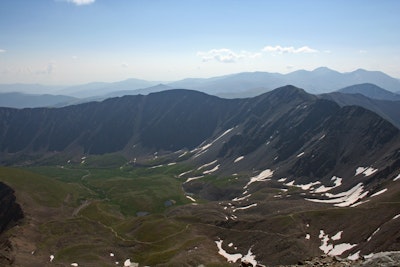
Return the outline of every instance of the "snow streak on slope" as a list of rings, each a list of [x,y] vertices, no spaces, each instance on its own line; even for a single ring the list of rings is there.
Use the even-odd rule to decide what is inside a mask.
[[[270,180],[267,178],[271,178],[273,174],[273,171],[269,169],[267,169],[263,171],[258,175],[250,178],[250,180],[246,185],[244,188],[245,189],[247,189],[249,185],[255,182],[258,182]]]
[[[243,159],[244,157],[245,156],[241,156],[237,158],[234,160],[234,163],[236,163]]]
[[[226,130],[226,131],[216,138],[216,139],[209,143],[195,149],[190,152],[196,152],[195,156],[194,154],[194,158],[195,158],[206,152],[214,143],[227,134],[233,130],[235,128],[233,128]]]
[[[215,160],[211,162],[203,165],[198,168],[197,170],[200,170],[207,167],[212,165],[218,162],[216,161],[218,160]]]
[[[314,199],[306,198],[306,200],[314,202],[325,203],[329,203],[339,207],[346,207],[351,206],[358,201],[363,198],[368,194],[368,190],[364,192],[364,187],[362,183],[360,183],[355,186],[349,190],[347,191],[336,194],[332,194],[328,193],[324,194],[330,199]]]

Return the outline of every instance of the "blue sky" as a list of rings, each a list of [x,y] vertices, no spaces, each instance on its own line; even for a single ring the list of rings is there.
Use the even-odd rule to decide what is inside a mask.
[[[291,1],[245,0],[53,0],[0,0],[0,83],[32,83],[70,85],[98,81],[108,82],[134,78],[158,81],[170,81],[190,77],[209,77],[239,72],[262,71],[285,73],[300,69],[311,70],[324,65],[344,73],[359,68],[381,71],[400,79],[400,1],[394,0],[371,1],[367,0],[295,0]]]

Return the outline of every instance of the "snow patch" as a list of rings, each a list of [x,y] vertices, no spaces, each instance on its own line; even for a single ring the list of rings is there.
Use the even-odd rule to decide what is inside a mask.
[[[306,152],[303,152],[299,153],[296,157],[298,158],[304,155],[305,153]]]
[[[238,210],[242,210],[249,209],[249,208],[257,206],[257,203],[252,203],[254,204],[251,204],[247,206],[237,208],[233,209],[233,212],[236,212]]]
[[[392,218],[394,220],[400,218],[400,214],[397,215]]]
[[[357,252],[353,254],[348,256],[347,259],[351,260],[352,261],[358,260],[360,257],[360,251],[357,251]]]
[[[241,156],[237,158],[234,160],[234,163],[236,163],[242,160],[243,158],[244,160],[244,156]]]
[[[211,162],[203,165],[198,168],[197,170],[200,170],[207,167],[215,164],[216,162],[217,164],[217,160],[215,160]]]
[[[232,128],[227,130],[219,136],[214,140],[211,142],[207,144],[197,148],[191,151],[192,152],[198,152],[194,155],[194,159],[195,158],[206,152],[213,144],[225,135],[227,134],[235,128]]]
[[[370,241],[375,234],[381,229],[379,228],[375,230],[372,234],[367,240],[368,241]]]
[[[400,179],[400,174],[396,176],[393,180],[394,181],[396,181]]]
[[[124,265],[124,267],[138,267],[139,265],[138,263],[132,262],[131,263],[130,259],[126,259],[128,260],[125,260]]]
[[[375,169],[371,167],[358,167],[355,172],[355,176],[359,175],[360,174],[364,174],[364,176],[369,176],[373,174],[379,170],[377,169]]]
[[[218,248],[218,253],[222,256],[227,259],[227,261],[231,263],[235,263],[240,259],[242,258],[242,254],[239,253],[235,254],[230,254],[225,251],[222,247],[223,240],[218,240],[220,241],[215,241],[216,244]]]
[[[290,182],[285,184],[287,186],[294,186],[294,182],[296,182],[294,180]]]
[[[234,254],[230,254],[225,251],[222,247],[223,240],[215,241],[215,242],[218,248],[218,253],[225,258],[226,258],[227,262],[231,263],[235,263],[239,260],[241,260],[241,262],[251,264],[251,266],[255,267],[258,263],[255,258],[257,257],[252,253],[251,248],[248,250],[247,254],[243,256],[242,254],[238,253]],[[232,247],[234,243],[230,243],[229,242],[228,247]],[[238,249],[235,246],[234,249]]]
[[[75,267],[79,266],[78,263],[71,263],[70,265]]]
[[[387,191],[387,188],[383,189],[375,193],[370,196],[371,197],[377,196]]]
[[[307,233],[305,237],[306,240],[310,240],[310,234]]]
[[[333,256],[338,256],[342,254],[346,251],[349,250],[354,247],[358,245],[357,244],[341,243],[343,244],[338,244],[334,246],[332,250],[328,253],[328,255]]]
[[[197,201],[193,198],[187,195],[186,194],[186,198],[187,198],[192,201],[195,202]]]
[[[364,188],[363,184],[361,183],[360,183],[355,186],[349,190],[341,193],[335,194],[326,193],[325,196],[326,196],[330,199],[314,199],[306,198],[306,200],[314,202],[323,203],[327,203],[334,204],[334,206],[341,207],[348,207],[352,205],[358,201],[359,200],[365,197],[368,193],[368,191],[363,192]]]
[[[330,187],[329,187],[322,185],[311,192],[314,193],[324,193],[329,191],[333,189],[342,185],[342,178],[335,176],[334,175],[331,179],[332,182],[333,180],[334,186]]]
[[[184,156],[189,152],[187,151],[186,151],[177,158],[180,158]]]
[[[165,165],[157,165],[152,167],[149,169],[153,169],[162,167]]]
[[[192,177],[187,179],[184,183],[187,183],[191,181],[199,179],[205,177],[202,175],[200,176]]]
[[[268,178],[272,177],[273,173],[273,171],[269,169],[266,169],[256,176],[250,178],[250,180],[246,185],[244,188],[245,190],[251,184],[255,182],[267,181],[268,179]]]
[[[286,178],[281,178],[277,181],[283,183],[284,182],[288,179]]]
[[[345,252],[346,251],[356,246],[357,246],[357,244],[353,244],[345,243],[333,245],[334,244],[329,244],[330,239],[329,235],[325,234],[323,230],[320,230],[320,232],[319,239],[320,237],[322,243],[320,247],[319,248],[326,254],[330,256],[339,256]],[[340,232],[340,236],[342,231]]]
[[[243,256],[241,260],[243,263],[247,263],[252,265],[253,266],[257,266],[257,261],[255,259],[255,255],[252,254],[251,249],[252,248],[250,248],[245,256]]]
[[[213,169],[202,172],[204,173],[202,174],[206,174],[204,175],[212,173],[218,170],[220,165],[219,163],[218,165],[213,168]]]
[[[342,236],[343,231],[339,231],[339,232],[330,238],[333,240],[340,240],[341,238],[341,234]]]
[[[194,170],[190,170],[186,172],[184,172],[178,175],[179,178],[193,171]]]
[[[242,201],[250,197],[252,195],[250,194],[248,195],[246,195],[242,197],[237,197],[231,200],[234,201]]]
[[[298,187],[299,187],[303,190],[307,191],[308,190],[315,185],[317,185],[321,183],[318,181],[315,182],[309,183],[310,184],[300,185],[294,185]]]
[[[54,255],[50,255],[50,260],[48,261],[53,262],[54,258],[55,258]]]

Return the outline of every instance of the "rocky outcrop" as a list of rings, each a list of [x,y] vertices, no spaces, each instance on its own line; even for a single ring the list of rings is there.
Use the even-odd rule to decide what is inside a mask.
[[[22,210],[18,203],[16,202],[16,198],[14,194],[14,190],[10,187],[4,183],[0,182],[0,266],[9,266],[13,263],[14,257],[12,251],[12,245],[10,241],[7,236],[3,235],[2,236],[3,232],[13,226],[20,220],[24,217]]]
[[[18,221],[23,218],[23,213],[21,207],[16,202],[16,198],[13,189],[0,181],[0,204],[1,202],[0,209],[0,235],[3,231],[12,226]]]

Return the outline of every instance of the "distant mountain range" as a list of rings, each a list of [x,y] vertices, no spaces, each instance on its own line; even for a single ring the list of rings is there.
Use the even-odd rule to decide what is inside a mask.
[[[0,107],[24,108],[47,107],[53,107],[69,105],[73,103],[78,101],[79,99],[74,97],[62,95],[38,94],[33,94],[17,93],[0,93]]]
[[[81,85],[66,87],[57,87],[23,84],[0,84],[0,92],[19,92],[32,94],[43,93],[73,96],[79,98],[103,98],[107,96],[119,96],[122,94],[142,94],[169,89],[188,89],[195,90],[227,98],[242,98],[255,96],[285,85],[293,85],[300,88],[304,88],[307,92],[317,94],[326,93],[357,84],[368,83],[374,84],[389,91],[394,92],[400,91],[400,80],[391,77],[379,71],[369,71],[361,69],[352,72],[342,73],[335,71],[325,67],[321,67],[312,71],[300,70],[285,74],[262,72],[248,72],[210,78],[193,78],[177,81],[165,83],[147,81],[138,79],[130,79],[118,82],[110,83],[97,82]]]
[[[391,91],[397,91],[400,86],[400,81],[381,72],[373,71],[368,71],[361,69],[347,73],[340,73],[325,67],[321,67],[312,71],[300,70],[285,74],[262,72],[242,73],[206,79],[188,79],[168,84],[170,87],[177,88],[193,89],[215,95],[238,97],[248,97],[250,93],[253,96],[276,88],[290,84],[300,88],[304,88],[307,92],[317,94],[331,92],[340,89],[344,87],[362,83],[372,83]]]

